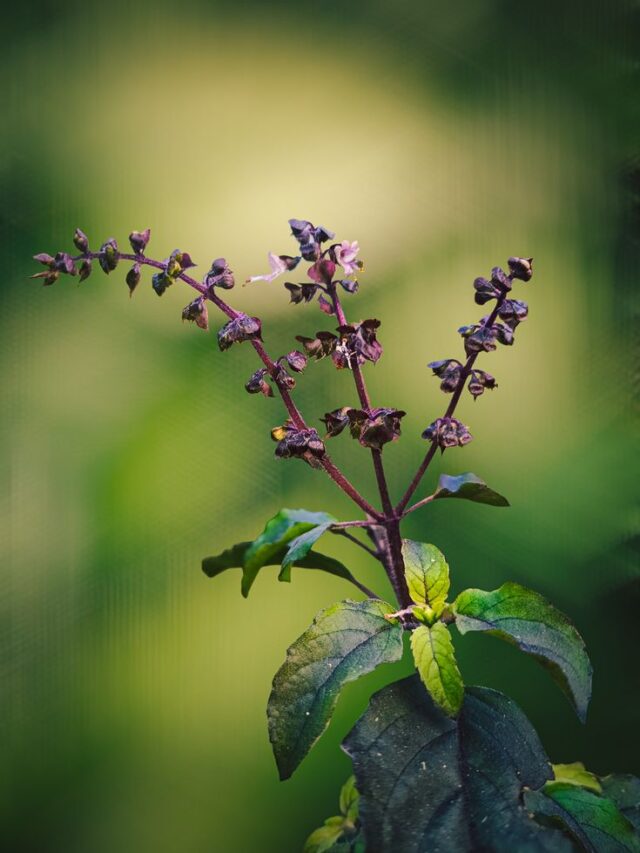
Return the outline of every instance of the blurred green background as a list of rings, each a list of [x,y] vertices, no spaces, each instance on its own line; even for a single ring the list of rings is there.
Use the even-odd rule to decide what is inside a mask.
[[[24,2],[4,11],[1,168],[2,205],[2,574],[0,592],[3,772],[0,805],[5,850],[50,852],[297,851],[308,832],[335,810],[337,793],[350,768],[338,745],[374,690],[403,671],[389,668],[345,689],[332,727],[291,781],[279,784],[267,737],[265,707],[272,677],[288,646],[320,608],[353,593],[341,580],[298,570],[291,585],[277,584],[274,570],[264,570],[246,602],[239,595],[239,571],[208,582],[199,569],[200,558],[255,534],[280,506],[331,509],[344,520],[355,512],[327,478],[298,463],[275,463],[269,429],[283,420],[278,401],[246,396],[241,386],[257,364],[249,346],[220,355],[213,336],[179,322],[189,294],[177,285],[160,302],[146,282],[129,301],[123,271],[43,289],[26,277],[37,270],[31,254],[69,248],[76,225],[96,244],[150,226],[152,255],[163,258],[176,246],[191,252],[203,272],[217,255],[227,256],[239,280],[266,270],[266,251],[294,252],[286,219],[306,217],[360,242],[366,265],[361,292],[346,304],[351,318],[381,317],[385,357],[367,374],[376,403],[407,409],[402,440],[385,451],[394,494],[399,495],[425,449],[419,432],[443,410],[444,399],[425,364],[462,352],[456,328],[482,315],[472,298],[471,280],[513,254],[534,255],[536,276],[516,294],[530,303],[530,320],[518,330],[517,345],[482,359],[501,387],[460,410],[476,441],[435,464],[419,495],[427,494],[438,473],[472,470],[511,499],[511,510],[445,502],[410,516],[405,534],[437,543],[450,560],[455,592],[470,584],[491,589],[509,578],[533,586],[570,614],[587,640],[595,668],[594,699],[586,728],[542,670],[512,649],[481,635],[456,641],[465,680],[504,689],[522,703],[555,761],[584,760],[594,771],[639,771],[638,720],[637,452],[633,442],[633,333],[637,323],[637,203],[632,191],[638,113],[631,100],[638,24],[636,3],[406,0],[250,3],[141,0],[136,3]],[[233,290],[232,304],[264,316],[266,346],[276,355],[331,322],[313,306],[291,306],[280,282]],[[309,419],[355,400],[350,377],[323,362],[308,369],[294,395]],[[374,564],[349,544],[329,538],[322,549],[343,559],[367,584],[390,596]],[[356,483],[373,496],[367,456],[344,435],[331,448]]]

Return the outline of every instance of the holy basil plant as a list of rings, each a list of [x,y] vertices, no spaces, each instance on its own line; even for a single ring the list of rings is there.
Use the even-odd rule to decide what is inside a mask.
[[[289,582],[299,570],[325,571],[354,585],[360,596],[325,607],[291,647],[274,678],[267,710],[268,730],[280,779],[288,779],[327,729],[344,685],[410,653],[416,673],[377,692],[343,744],[355,771],[340,793],[339,812],[307,837],[305,853],[504,853],[548,851],[640,852],[640,780],[623,774],[599,778],[579,764],[552,765],[524,712],[509,697],[483,687],[467,685],[457,662],[453,634],[487,633],[512,645],[544,666],[584,723],[591,695],[592,670],[582,638],[569,619],[536,592],[507,580],[496,590],[466,589],[452,596],[449,564],[436,544],[402,538],[402,522],[407,515],[442,499],[459,499],[499,508],[509,507],[508,500],[473,473],[442,475],[432,494],[414,499],[436,453],[467,445],[472,431],[456,415],[465,390],[474,400],[498,386],[494,377],[476,364],[480,355],[514,343],[516,332],[529,313],[526,303],[513,297],[513,286],[529,283],[533,275],[532,258],[514,257],[473,282],[476,305],[490,305],[487,315],[460,328],[465,356],[435,360],[428,365],[449,400],[442,413],[423,428],[426,451],[400,500],[391,500],[383,459],[384,446],[399,439],[405,412],[392,403],[375,407],[366,388],[365,367],[382,358],[378,319],[347,320],[342,299],[357,292],[363,267],[357,242],[337,241],[331,230],[304,220],[288,221],[298,250],[293,255],[269,253],[269,272],[250,277],[247,282],[284,280],[284,287],[294,305],[317,305],[324,328],[296,338],[297,344],[274,359],[263,346],[261,318],[234,309],[223,296],[236,282],[226,258],[216,258],[202,277],[193,277],[191,254],[177,249],[162,261],[147,256],[150,229],[129,234],[130,252],[122,252],[112,237],[93,250],[85,233],[77,229],[73,239],[77,252],[35,255],[45,270],[35,275],[48,287],[65,275],[87,280],[96,264],[108,275],[127,262],[126,283],[131,295],[138,289],[145,266],[153,269],[151,287],[159,297],[178,281],[195,291],[181,318],[207,332],[211,305],[225,316],[216,338],[221,352],[244,342],[256,352],[260,365],[244,384],[249,394],[281,398],[287,418],[271,430],[277,459],[298,459],[329,476],[361,512],[358,519],[342,520],[326,512],[281,508],[265,525],[261,533],[202,561],[209,578],[231,569],[241,569],[241,594],[247,597],[262,567],[279,565],[278,580]],[[299,374],[323,359],[353,375],[354,396],[312,422],[306,420],[293,397]],[[387,603],[357,579],[346,565],[323,552],[324,545],[336,534],[365,549],[387,574],[397,601]],[[330,457],[327,444],[342,434],[349,435],[370,455],[379,495],[375,503],[360,493]]]

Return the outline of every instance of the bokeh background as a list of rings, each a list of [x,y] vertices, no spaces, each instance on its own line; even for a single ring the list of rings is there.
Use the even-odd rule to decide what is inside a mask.
[[[76,225],[96,244],[151,225],[151,248],[160,259],[177,246],[190,251],[202,270],[224,253],[240,279],[266,270],[266,251],[293,252],[287,218],[309,218],[360,242],[367,267],[360,293],[346,305],[352,318],[381,317],[385,357],[367,373],[375,401],[407,410],[403,440],[385,451],[394,494],[399,495],[425,449],[419,432],[443,410],[443,398],[425,363],[461,353],[457,328],[483,313],[473,303],[471,281],[511,254],[534,255],[536,275],[517,295],[530,303],[530,320],[518,330],[517,345],[482,359],[501,387],[460,409],[476,441],[436,463],[420,494],[427,494],[438,473],[472,470],[511,499],[509,511],[449,501],[410,516],[405,535],[437,543],[450,560],[455,592],[469,585],[491,588],[510,578],[539,589],[573,617],[587,641],[595,667],[594,699],[586,728],[538,665],[491,638],[475,635],[456,642],[465,679],[511,692],[530,715],[554,761],[584,760],[594,771],[639,771],[638,698],[637,449],[634,445],[634,331],[637,327],[637,100],[637,3],[541,0],[535,4],[490,0],[379,0],[375,2],[197,2],[193,0],[95,4],[30,0],[3,10],[1,173],[2,201],[2,573],[0,590],[2,701],[1,833],[8,850],[76,853],[297,851],[310,831],[336,809],[337,792],[350,767],[338,746],[375,689],[403,671],[385,669],[346,689],[331,728],[290,782],[279,784],[267,739],[265,709],[272,676],[290,643],[321,608],[353,592],[341,580],[298,569],[291,585],[277,584],[275,569],[263,570],[248,600],[240,598],[237,570],[210,582],[200,571],[200,558],[255,534],[280,506],[330,509],[346,520],[354,511],[328,479],[298,463],[275,463],[269,429],[283,420],[278,401],[246,396],[241,386],[257,365],[248,346],[219,354],[213,336],[179,322],[189,294],[177,285],[160,302],[146,281],[129,301],[122,269],[106,279],[97,269],[85,285],[66,279],[46,291],[30,280],[33,252],[69,249]],[[280,282],[233,290],[232,303],[263,315],[267,347],[276,355],[330,322],[313,306],[291,306]],[[355,400],[350,378],[324,362],[310,367],[294,393],[308,419]],[[391,595],[373,563],[349,544],[330,536],[321,549],[339,557],[380,594]],[[373,496],[367,455],[343,435],[331,448],[356,483]]]

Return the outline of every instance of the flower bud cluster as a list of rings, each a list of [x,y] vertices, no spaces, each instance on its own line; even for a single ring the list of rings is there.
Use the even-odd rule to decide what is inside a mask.
[[[439,418],[427,427],[422,434],[422,438],[436,443],[442,450],[458,446],[464,446],[472,440],[472,436],[468,429],[463,423],[456,419],[451,417]]]
[[[326,452],[324,443],[315,429],[311,428],[299,429],[293,424],[291,420],[287,420],[284,425],[274,428],[271,432],[272,439],[277,442],[275,454],[279,458],[300,458],[312,467],[316,468],[321,466],[319,460],[324,456]]]
[[[302,345],[308,357],[317,360],[330,356],[337,369],[353,369],[354,364],[362,365],[367,361],[376,364],[383,352],[383,348],[376,336],[376,332],[380,325],[380,321],[376,319],[369,319],[354,324],[342,325],[337,328],[338,335],[324,331],[317,332],[315,337],[297,336],[296,338]]]
[[[357,439],[362,446],[380,450],[384,444],[398,439],[401,434],[401,427],[400,422],[407,412],[390,408],[375,408],[367,411],[348,407],[342,407],[326,414],[322,420],[327,429],[327,437],[333,437],[339,435],[348,424],[352,438]]]

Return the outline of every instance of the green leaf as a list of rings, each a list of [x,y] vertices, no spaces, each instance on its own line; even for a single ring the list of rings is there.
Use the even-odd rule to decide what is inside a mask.
[[[604,795],[611,799],[622,813],[635,827],[636,831],[640,832],[640,779],[630,774],[612,774],[601,779],[602,786]]]
[[[638,853],[640,849],[640,838],[629,821],[620,811],[612,800],[570,783],[558,782],[549,782],[540,791],[526,791],[524,799],[526,807],[537,816],[549,820],[560,821],[589,853]]]
[[[343,835],[343,821],[341,817],[333,819],[329,818],[323,826],[317,829],[307,838],[304,848],[304,853],[328,853],[334,845]],[[331,824],[332,820],[338,821]]]
[[[464,695],[464,685],[456,662],[453,644],[448,628],[441,622],[437,622],[432,626],[420,626],[411,633],[411,647],[415,663],[422,681],[438,706],[449,716],[456,716],[461,707]]]
[[[457,476],[441,475],[433,499],[450,498],[458,498],[500,507],[506,507],[510,505],[507,499],[487,486],[482,480],[472,473],[465,473]]]
[[[437,612],[443,607],[446,601],[449,589],[449,568],[444,556],[435,546],[403,538],[402,545],[402,552],[405,569],[405,576],[411,598],[417,604],[428,604]]]
[[[416,675],[388,686],[373,696],[368,708],[342,745],[352,759],[360,797],[360,816],[364,829],[367,853],[424,853],[431,850],[446,853],[525,853],[569,853],[574,847],[560,831],[544,828],[530,819],[521,802],[522,786],[540,788],[551,775],[547,757],[533,728],[517,705],[507,697],[487,688],[467,687],[459,718],[451,720],[436,706]]]
[[[291,574],[291,567],[300,560],[307,556],[310,550],[318,539],[329,529],[335,521],[335,520],[322,523],[310,529],[306,532],[292,540],[282,562],[282,568],[279,574],[279,581],[289,582]]]
[[[552,767],[555,780],[560,782],[577,785],[592,790],[597,793],[602,793],[602,787],[596,775],[586,770],[583,762],[574,762],[569,764],[553,764]]]
[[[343,785],[340,793],[339,804],[341,813],[350,821],[354,824],[358,817],[359,799],[359,793],[356,787],[355,776],[352,775]]]
[[[368,599],[361,602],[347,600],[336,604],[320,612],[310,627],[288,650],[286,660],[275,676],[268,706],[269,733],[281,780],[289,777],[327,727],[343,685],[373,670],[381,663],[397,661],[402,657],[402,628],[398,623],[386,619],[384,615],[393,612],[393,606],[379,600]]]
[[[246,570],[245,565],[245,556],[253,542],[242,542],[216,556],[208,557],[203,560],[202,567],[205,574],[209,577],[214,577],[226,570],[232,568],[243,568],[242,584],[241,588],[243,596],[247,596],[257,574],[257,570]],[[310,550],[305,557],[294,562],[295,567],[321,570],[349,581],[356,582],[354,576],[342,563],[335,559]],[[288,545],[281,545],[279,550],[273,551],[266,565],[280,565],[288,550]]]
[[[571,701],[580,720],[584,723],[591,694],[592,668],[581,637],[569,619],[545,600],[542,596],[515,583],[505,583],[498,589],[490,592],[474,589],[468,589],[461,593],[453,604],[457,626],[463,635],[470,631],[484,631],[514,644],[521,650],[537,659],[544,665]]]

